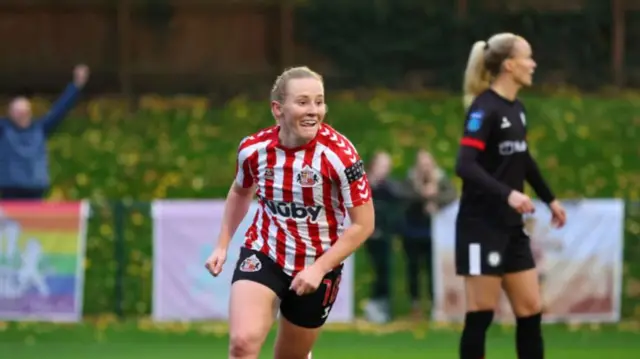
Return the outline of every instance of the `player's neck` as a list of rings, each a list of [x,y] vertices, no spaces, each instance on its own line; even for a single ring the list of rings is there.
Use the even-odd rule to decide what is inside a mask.
[[[491,89],[495,92],[500,96],[510,101],[514,101],[516,98],[520,89],[520,85],[514,82],[504,78],[498,78],[491,84]]]
[[[300,147],[307,145],[310,141],[305,139],[303,139],[293,135],[287,136],[285,132],[284,134],[282,131],[279,134],[279,145],[285,148],[292,149]]]

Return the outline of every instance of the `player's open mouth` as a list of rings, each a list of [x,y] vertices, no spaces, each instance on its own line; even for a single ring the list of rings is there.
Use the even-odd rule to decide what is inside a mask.
[[[313,127],[317,125],[318,121],[314,120],[303,120],[301,123],[301,127]]]

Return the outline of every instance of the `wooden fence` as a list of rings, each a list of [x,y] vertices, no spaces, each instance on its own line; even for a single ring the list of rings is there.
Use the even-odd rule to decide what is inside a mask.
[[[293,0],[72,0],[2,0],[0,4],[0,43],[3,49],[0,58],[0,93],[9,94],[26,88],[41,93],[55,93],[69,77],[72,66],[79,61],[89,64],[93,68],[92,91],[131,94],[141,92],[179,92],[184,91],[204,93],[234,91],[254,83],[267,84],[273,75],[284,67],[299,63],[304,63],[331,71],[331,61],[316,53],[306,44],[295,42],[295,6]],[[611,36],[611,69],[615,84],[623,86],[625,79],[624,65],[625,51],[625,11],[640,10],[640,1],[609,0],[613,25]],[[496,0],[483,0],[483,6],[498,11],[516,12],[533,6],[542,11],[580,11],[589,0],[511,0],[507,2]],[[476,0],[455,0],[455,17],[473,16],[471,9]]]

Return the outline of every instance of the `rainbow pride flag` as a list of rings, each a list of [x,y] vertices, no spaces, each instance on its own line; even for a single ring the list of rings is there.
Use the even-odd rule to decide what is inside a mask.
[[[81,319],[84,281],[84,265],[88,204],[83,202],[50,203],[42,202],[1,202],[0,207],[0,320],[77,321]]]

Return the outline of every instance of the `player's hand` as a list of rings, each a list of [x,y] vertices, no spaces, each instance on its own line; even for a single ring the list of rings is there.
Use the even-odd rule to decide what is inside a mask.
[[[431,182],[424,187],[422,193],[423,196],[428,198],[436,196],[438,193],[438,187],[437,183]]]
[[[73,71],[73,81],[76,86],[81,88],[85,86],[85,85],[88,81],[90,72],[89,67],[81,64],[76,66]]]
[[[226,249],[220,248],[216,248],[212,253],[207,260],[205,264],[205,268],[215,277],[219,275],[222,272],[223,266],[226,261],[227,253]]]
[[[566,213],[560,202],[557,200],[555,200],[548,205],[550,209],[552,214],[552,218],[551,223],[556,228],[561,228],[565,225],[566,221]]]
[[[317,267],[312,265],[312,266],[306,268],[297,274],[294,278],[291,284],[290,289],[295,292],[299,296],[312,293],[316,291],[320,285],[324,276],[326,274]]]
[[[530,197],[518,191],[514,190],[509,194],[508,203],[511,207],[517,211],[522,214],[529,213],[533,213],[535,209],[533,203],[530,198]]]

